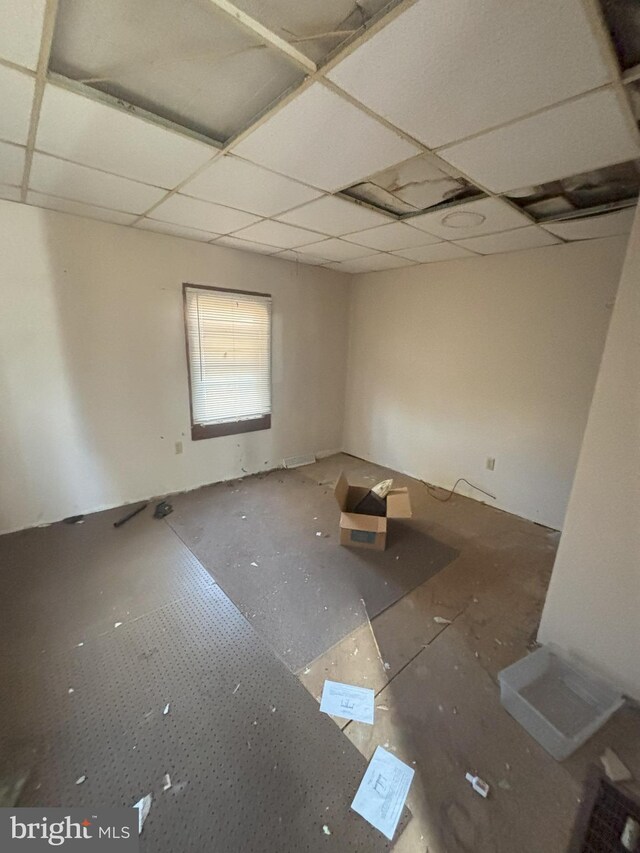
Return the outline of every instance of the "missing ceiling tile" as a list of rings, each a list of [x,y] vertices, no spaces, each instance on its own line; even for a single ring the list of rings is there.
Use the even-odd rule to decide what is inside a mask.
[[[304,78],[304,72],[281,53],[237,23],[207,0],[60,0],[50,61],[50,70],[103,92],[218,142],[225,141],[241,129],[285,92]]]
[[[580,174],[534,187],[529,187],[508,193],[508,197],[516,204],[539,222],[574,215],[583,215],[588,211],[601,211],[605,209],[614,209],[632,204],[638,196],[640,188],[640,161],[635,160]]]
[[[333,0],[321,2],[312,0],[233,0],[236,6],[288,42],[315,62],[320,63],[347,41],[371,23],[381,11],[396,4],[387,0]]]
[[[399,215],[408,215],[435,209],[450,202],[483,197],[483,193],[463,177],[452,167],[430,154],[422,154],[372,176],[366,180],[343,191],[346,196],[370,203],[383,211]]]
[[[640,63],[640,4],[635,0],[601,0],[602,10],[615,47],[621,68],[626,70]]]

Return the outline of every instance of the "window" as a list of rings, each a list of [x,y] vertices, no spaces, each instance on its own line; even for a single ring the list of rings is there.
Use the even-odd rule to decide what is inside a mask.
[[[184,297],[190,391],[192,434],[193,440],[270,428],[271,416],[270,341],[271,337],[271,295],[247,293],[200,286],[184,285]]]

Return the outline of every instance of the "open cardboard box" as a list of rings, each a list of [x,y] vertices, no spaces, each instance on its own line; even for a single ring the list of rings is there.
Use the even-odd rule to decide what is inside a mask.
[[[386,501],[386,517],[368,515],[352,512],[353,508],[370,492],[370,487],[350,485],[342,472],[335,486],[334,493],[341,510],[340,523],[340,544],[379,550],[384,550],[386,546],[387,520],[391,518],[410,518],[412,513],[409,495],[407,487],[390,489]]]

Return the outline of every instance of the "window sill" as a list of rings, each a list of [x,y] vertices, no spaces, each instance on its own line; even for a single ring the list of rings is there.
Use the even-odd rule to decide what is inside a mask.
[[[228,435],[232,435],[255,431],[265,430],[271,428],[271,415],[267,414],[259,418],[214,424],[202,425],[196,424],[192,425],[191,432],[191,437],[193,441]]]

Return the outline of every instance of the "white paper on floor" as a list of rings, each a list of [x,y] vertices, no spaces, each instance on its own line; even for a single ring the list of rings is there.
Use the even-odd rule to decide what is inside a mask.
[[[374,690],[331,681],[325,679],[320,708],[322,712],[336,716],[369,724],[374,724]]]
[[[378,745],[352,803],[351,808],[392,841],[414,774],[414,770]]]

